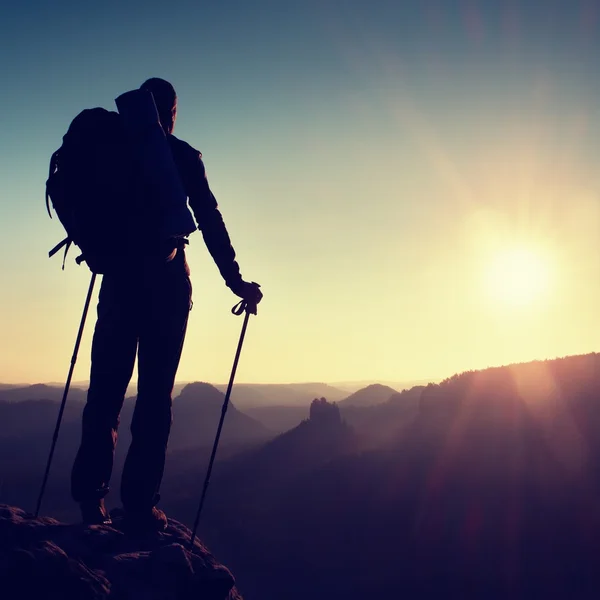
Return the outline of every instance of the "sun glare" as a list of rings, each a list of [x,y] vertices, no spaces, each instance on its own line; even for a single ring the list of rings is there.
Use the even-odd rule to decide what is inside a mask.
[[[550,278],[550,268],[548,262],[543,256],[528,248],[512,248],[497,253],[493,258],[487,270],[487,284],[488,292],[495,302],[514,307],[521,307],[534,305],[542,301],[549,288]]]

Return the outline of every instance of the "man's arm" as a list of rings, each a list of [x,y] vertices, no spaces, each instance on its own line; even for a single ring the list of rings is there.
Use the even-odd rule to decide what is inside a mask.
[[[236,255],[216,200],[209,186],[206,175],[201,153],[196,150],[189,145],[173,136],[169,136],[174,157],[179,169],[186,192],[189,198],[189,204],[192,210],[199,229],[202,233],[205,243],[227,286],[238,295],[244,284],[236,258]]]

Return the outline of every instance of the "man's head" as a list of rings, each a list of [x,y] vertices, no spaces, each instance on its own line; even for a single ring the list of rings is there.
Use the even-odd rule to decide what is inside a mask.
[[[160,78],[150,78],[141,85],[140,88],[151,92],[154,98],[157,108],[162,127],[167,134],[172,133],[175,125],[177,109],[177,96],[173,86],[165,80]]]

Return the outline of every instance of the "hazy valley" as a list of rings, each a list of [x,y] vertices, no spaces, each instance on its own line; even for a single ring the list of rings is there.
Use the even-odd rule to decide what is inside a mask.
[[[245,599],[280,599],[283,587],[289,600],[310,598],[427,597],[432,593],[467,598],[587,597],[597,583],[600,536],[600,355],[592,354],[462,373],[437,384],[417,385],[403,391],[377,383],[352,392],[324,384],[278,386],[242,385],[235,387],[199,533],[218,558],[233,570]],[[33,510],[62,391],[60,387],[38,385],[26,387],[0,386],[0,501]],[[192,525],[223,398],[222,386],[195,383],[177,387],[174,403],[174,420],[161,505],[171,516]],[[79,515],[68,494],[69,471],[78,443],[85,391],[74,387],[69,398],[43,512],[69,521]],[[118,506],[118,485],[134,400],[129,397],[124,406],[110,506]]]

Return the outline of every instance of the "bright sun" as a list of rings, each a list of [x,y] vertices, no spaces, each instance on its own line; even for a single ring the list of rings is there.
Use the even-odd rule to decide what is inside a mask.
[[[499,251],[493,258],[487,269],[487,291],[496,302],[514,307],[522,307],[538,303],[548,291],[550,280],[550,270],[548,261],[543,256],[528,248],[521,247]]]

